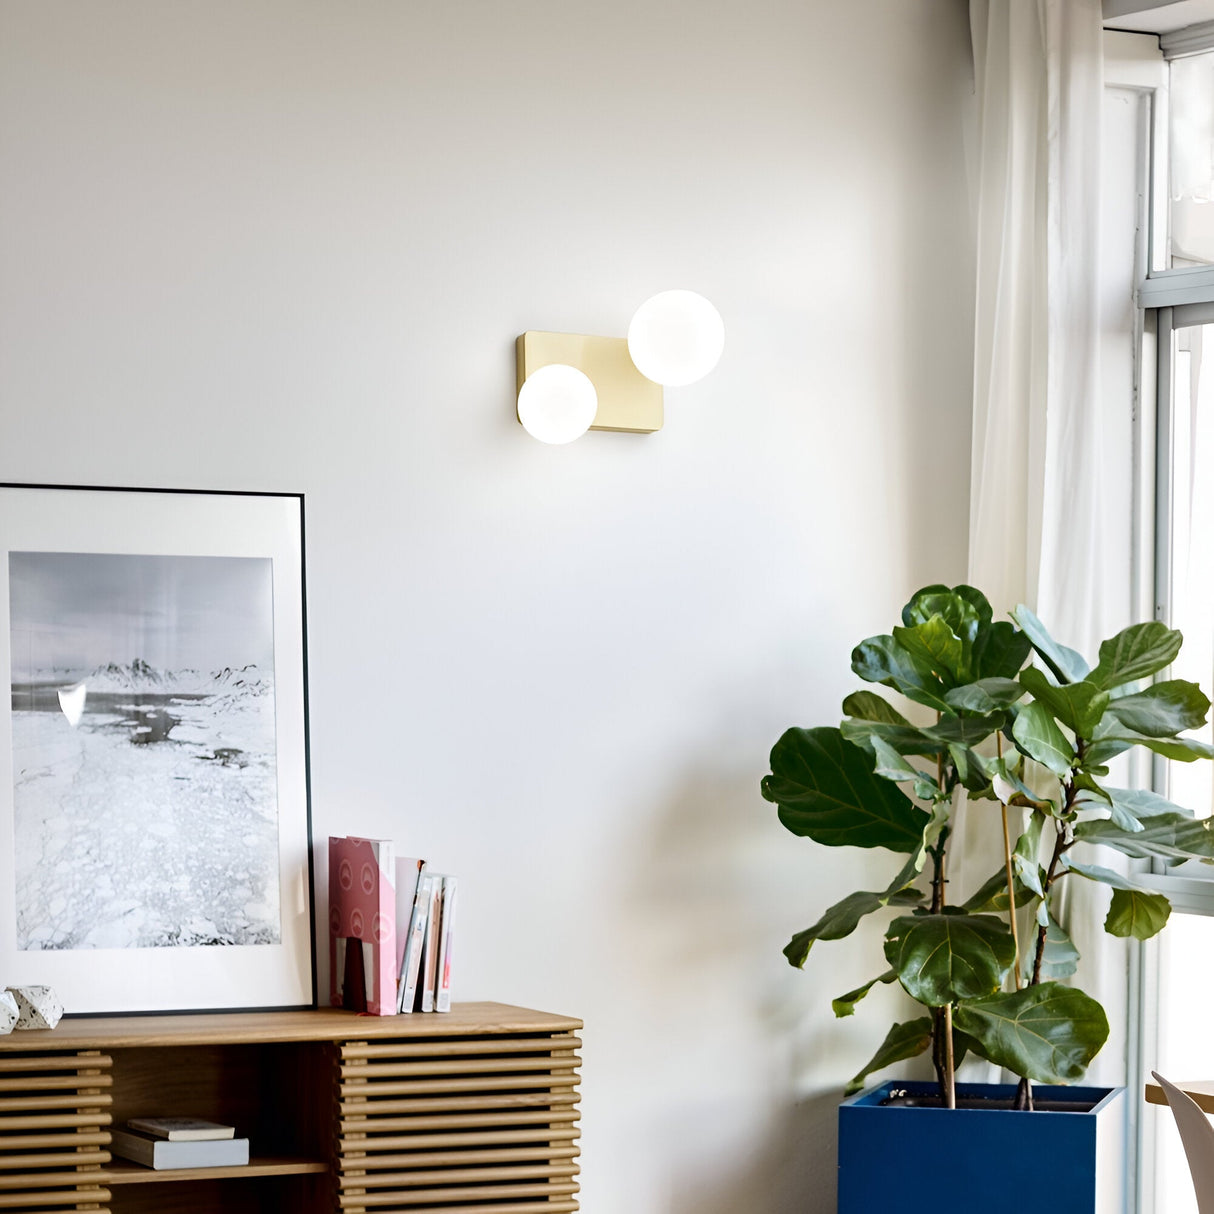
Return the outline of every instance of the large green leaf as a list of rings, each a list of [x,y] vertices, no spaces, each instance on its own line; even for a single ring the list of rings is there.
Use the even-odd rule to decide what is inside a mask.
[[[984,716],[944,716],[933,726],[924,727],[921,732],[929,738],[970,747],[975,746],[1003,727],[1006,719],[1004,713],[998,712]]]
[[[1176,814],[1190,818],[1194,816],[1192,811],[1174,803],[1156,793],[1146,790],[1100,787],[1100,790],[1120,812],[1132,817],[1141,823],[1141,819],[1162,814]]]
[[[840,727],[841,734],[847,741],[872,752],[874,738],[879,738],[900,754],[920,755],[934,757],[944,752],[948,745],[936,738],[930,738],[917,728],[909,725],[898,725],[866,720],[848,719],[843,721]]]
[[[1031,642],[1027,635],[1007,621],[998,621],[982,629],[974,644],[972,660],[979,678],[1000,677],[1014,679],[1031,652]]]
[[[1112,888],[1130,891],[1143,888],[1130,878],[1112,869],[1103,866],[1086,864],[1074,860],[1070,855],[1065,854],[1060,857],[1061,867],[1067,871],[1073,872],[1090,880],[1108,885]]]
[[[973,895],[963,903],[961,909],[972,914],[999,913],[1006,913],[1009,908],[1006,868],[1002,865],[998,871],[985,881]],[[1014,877],[1015,895],[1017,907],[1023,907],[1034,895],[1028,891],[1018,877]]]
[[[1109,703],[1109,693],[1085,680],[1070,684],[1054,685],[1037,667],[1030,667],[1020,672],[1019,683],[1048,709],[1051,714],[1081,737],[1091,738]]]
[[[933,1026],[931,1018],[925,1017],[913,1021],[894,1025],[874,1055],[860,1072],[847,1085],[846,1094],[851,1095],[861,1090],[868,1075],[900,1061],[915,1057],[926,1051],[931,1043]]]
[[[1121,728],[1119,724],[1106,716],[1098,730],[1099,738],[1085,746],[1082,767],[1084,771],[1099,774],[1107,774],[1107,764],[1113,759],[1137,744],[1137,739],[1114,736],[1112,731]]]
[[[1179,651],[1182,643],[1182,634],[1157,621],[1151,621],[1130,626],[1100,645],[1098,665],[1089,677],[1091,682],[1102,688],[1110,689],[1151,676],[1170,665]]]
[[[871,739],[875,762],[875,774],[896,783],[911,783],[914,795],[920,799],[929,802],[944,799],[945,794],[932,776],[913,767],[895,750],[877,736]]]
[[[1143,888],[1132,879],[1107,867],[1078,863],[1065,854],[1061,859],[1064,868],[1090,880],[1108,885],[1113,889],[1111,905],[1105,921],[1105,929],[1114,936],[1147,939],[1157,933],[1166,923],[1171,911],[1170,901],[1163,895]]]
[[[763,779],[762,796],[778,805],[780,821],[792,832],[830,846],[883,847],[896,852],[910,852],[920,846],[929,816],[890,782],[875,775],[873,756],[844,739],[838,728],[823,727],[812,729],[791,728],[778,740],[771,754],[772,774]]]
[[[1061,778],[1069,773],[1075,757],[1074,750],[1048,710],[1042,703],[1032,702],[1021,709],[1012,728],[1012,735],[1020,750]]]
[[[959,743],[949,743],[948,753],[953,762],[957,777],[973,799],[990,798],[990,780],[989,767],[992,761],[981,755],[978,751]]]
[[[911,727],[911,723],[881,696],[871,691],[861,690],[850,694],[843,702],[842,710],[845,715],[861,720],[899,726]]]
[[[999,987],[1015,960],[1014,942],[1007,925],[995,916],[954,913],[902,916],[893,921],[886,934],[885,955],[906,991],[920,1003],[934,1007],[987,994]]]
[[[1137,733],[1157,738],[1168,738],[1185,730],[1197,728],[1205,724],[1211,703],[1197,684],[1183,680],[1170,680],[1154,684],[1141,692],[1113,700],[1108,706],[1108,712],[1124,726]]]
[[[1170,759],[1183,762],[1191,762],[1201,759],[1214,758],[1214,745],[1194,738],[1184,737],[1154,738],[1121,728],[1116,735],[1103,737],[1084,758],[1087,764],[1095,762],[1097,753],[1101,761],[1107,762],[1108,758],[1133,745],[1138,745]],[[1109,750],[1097,749],[1104,747],[1121,748]]]
[[[949,687],[969,681],[968,644],[964,644],[941,615],[934,615],[925,622],[909,628],[894,626],[893,633],[895,640],[907,651],[926,663],[929,669]]]
[[[904,888],[897,890],[890,889],[880,893],[860,891],[851,894],[829,908],[814,925],[795,935],[783,951],[791,965],[799,968],[803,967],[813,943],[818,940],[834,940],[844,938],[855,930],[862,918],[888,906],[903,907],[921,905],[925,896],[917,890]]]
[[[906,782],[926,778],[926,774],[913,767],[903,756],[879,736],[872,736],[871,744],[875,762],[874,767],[875,774],[883,778],[892,780],[897,783]]]
[[[1131,857],[1141,859],[1156,857],[1175,860],[1214,859],[1214,834],[1211,830],[1214,820],[1190,818],[1182,814],[1167,813],[1140,818],[1142,829],[1136,832],[1125,831],[1109,819],[1091,820],[1077,824],[1074,832],[1076,840],[1109,846]]]
[[[1032,646],[1060,682],[1071,683],[1082,681],[1088,673],[1089,668],[1082,656],[1075,651],[1055,641],[1035,614],[1026,605],[1018,605],[1011,614],[1028,638]]]
[[[951,689],[945,696],[946,702],[955,710],[989,714],[1007,707],[1023,696],[1024,690],[1016,680],[998,677],[989,677]]]
[[[857,988],[843,995],[832,1000],[832,1009],[837,1019],[853,1015],[857,1003],[863,999],[876,984],[888,984],[897,980],[897,974],[892,969]]]
[[[1039,857],[1041,834],[1045,819],[1038,813],[1033,813],[1025,829],[1019,838],[1012,856],[1014,870],[1023,885],[1041,899],[1045,896]]]
[[[1040,976],[1047,981],[1071,976],[1077,971],[1080,953],[1067,933],[1047,911],[1046,936]],[[1032,933],[1027,944],[1023,967],[1026,973],[1031,971],[1035,955],[1036,943],[1036,933]]]
[[[1076,810],[1093,809],[1106,812],[1115,825],[1126,831],[1137,832],[1143,829],[1140,818],[1127,810],[1124,804],[1116,801],[1097,785],[1093,779],[1081,771],[1075,775],[1075,784],[1081,788],[1074,802]]]
[[[989,768],[996,797],[1007,805],[1031,806],[1047,811],[1052,808],[1053,802],[1039,798],[1036,792],[1025,783],[1021,777],[1023,762],[1018,755],[994,759],[990,762]]]
[[[866,639],[852,651],[851,662],[853,671],[863,679],[893,687],[911,699],[940,711],[948,711],[948,706],[943,698],[947,688],[934,673],[930,662],[907,650],[892,636],[882,635]]]
[[[924,755],[933,757],[946,751],[946,744],[938,739],[928,737],[917,728],[909,725],[899,725],[867,720],[848,719],[843,721],[840,727],[841,734],[846,740],[871,752],[874,738],[879,738],[900,754]]]
[[[989,1060],[1021,1076],[1045,1083],[1074,1083],[1082,1078],[1088,1065],[1108,1038],[1108,1021],[1099,1003],[1081,991],[1052,981],[1010,992],[1001,992],[959,1005],[954,1012],[954,1026],[974,1040],[978,1051]]]
[[[979,620],[979,631],[991,624],[993,617],[993,611],[989,601],[983,592],[974,587],[963,583],[953,587],[952,593],[966,602],[973,609]]]
[[[901,619],[904,626],[911,627],[924,622],[939,611],[932,603],[940,597],[952,594],[951,588],[943,584],[933,584],[917,590],[901,611]]]
[[[1108,788],[1102,786],[1089,776],[1081,774],[1076,777],[1076,784],[1080,791],[1076,801],[1079,809],[1106,810],[1113,823],[1122,829],[1134,833],[1142,831],[1142,818],[1164,814],[1175,814],[1190,818],[1194,816],[1192,811],[1148,790]]]
[[[1104,924],[1106,932],[1117,937],[1130,937],[1141,940],[1148,939],[1158,933],[1166,923],[1171,913],[1171,903],[1164,895],[1150,891],[1115,889]]]
[[[959,586],[953,589],[942,586],[931,586],[917,592],[902,610],[902,624],[909,629],[925,623],[939,615],[954,634],[967,648],[973,643],[984,624],[989,624],[993,614],[989,604],[981,593],[968,586]]]

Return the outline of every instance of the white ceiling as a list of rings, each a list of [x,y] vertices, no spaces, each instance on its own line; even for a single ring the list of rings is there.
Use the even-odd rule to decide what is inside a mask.
[[[1195,24],[1214,21],[1214,0],[1123,0],[1104,0],[1105,26],[1111,28],[1157,33],[1166,33]]]

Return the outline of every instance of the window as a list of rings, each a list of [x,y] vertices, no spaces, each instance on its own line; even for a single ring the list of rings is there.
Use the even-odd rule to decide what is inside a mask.
[[[1167,269],[1214,264],[1214,51],[1172,60],[1169,71],[1168,212],[1169,251]]]
[[[1214,533],[1214,306],[1201,304],[1160,310],[1155,318],[1158,337],[1159,426],[1158,577],[1161,614],[1185,635],[1185,646],[1171,673],[1197,682],[1209,693],[1214,675],[1214,566],[1209,543]],[[1209,1009],[1214,998],[1214,907],[1214,869],[1192,863],[1152,878],[1173,899],[1174,913],[1166,931],[1148,949],[1145,996],[1150,1011],[1145,1046],[1147,1065],[1166,1075],[1191,1078],[1214,1073],[1214,1044],[1208,1031]],[[1143,1127],[1154,1131],[1153,1169],[1144,1210],[1170,1214],[1196,1214],[1196,1204],[1184,1154],[1170,1118],[1148,1117]],[[1155,782],[1171,799],[1205,817],[1214,810],[1214,772],[1210,763],[1159,763]],[[1214,729],[1209,724],[1198,736],[1214,741]]]
[[[1145,67],[1134,76],[1135,94],[1149,107],[1147,153],[1143,154],[1140,224],[1147,253],[1139,259],[1137,389],[1140,508],[1137,513],[1138,587],[1143,619],[1152,614],[1184,632],[1186,644],[1171,674],[1198,682],[1210,694],[1214,680],[1214,320],[1214,50],[1188,40],[1153,76]],[[1196,1204],[1185,1158],[1171,1117],[1144,1110],[1141,1094],[1145,1071],[1152,1068],[1181,1079],[1214,1074],[1214,1044],[1207,1029],[1214,985],[1214,868],[1199,863],[1169,870],[1158,864],[1142,877],[1168,894],[1175,908],[1167,930],[1138,951],[1130,1028],[1131,1052],[1128,1111],[1139,1123],[1140,1164],[1131,1207],[1141,1214],[1196,1214]],[[1156,761],[1152,781],[1157,790],[1204,817],[1214,811],[1214,764]],[[1207,726],[1202,737],[1214,742],[1214,727]]]

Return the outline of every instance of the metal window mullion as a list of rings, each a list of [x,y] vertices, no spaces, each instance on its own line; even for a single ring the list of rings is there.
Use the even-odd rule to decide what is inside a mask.
[[[1156,346],[1155,512],[1154,547],[1154,618],[1166,624],[1170,621],[1172,602],[1172,559],[1173,507],[1172,492],[1173,478],[1172,461],[1174,429],[1173,389],[1174,353],[1174,313],[1171,307],[1157,309]],[[1154,755],[1152,787],[1166,796],[1168,791],[1167,766],[1163,756]],[[1163,865],[1154,860],[1151,870],[1161,873]]]
[[[1176,306],[1171,309],[1172,315],[1172,329],[1177,329],[1214,323],[1214,299],[1206,302],[1199,302]]]
[[[1157,270],[1139,284],[1137,292],[1139,306],[1143,308],[1157,308],[1206,303],[1214,300],[1214,265],[1166,270]]]
[[[1160,47],[1166,60],[1171,60],[1190,55],[1199,54],[1214,49],[1214,20],[1190,25],[1183,28],[1165,33],[1160,36]]]

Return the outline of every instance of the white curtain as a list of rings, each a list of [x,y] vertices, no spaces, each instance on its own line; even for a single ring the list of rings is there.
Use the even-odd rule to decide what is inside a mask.
[[[1118,466],[1104,434],[1100,380],[1099,243],[1102,87],[1102,17],[1100,0],[970,0],[978,116],[974,181],[977,236],[975,355],[969,580],[988,594],[999,617],[1020,601],[1031,605],[1058,639],[1093,658],[1099,640],[1129,623],[1130,581],[1123,536],[1113,534],[1124,512],[1110,509],[1110,497],[1130,492],[1132,468]],[[1093,886],[1067,891],[1069,925],[1084,958],[1076,982],[1104,1004],[1114,1031],[1090,1075],[1097,1082],[1121,1082],[1125,1074],[1126,949],[1100,931],[1107,895]],[[964,808],[955,846],[954,877],[969,887],[998,870],[1003,853],[998,814],[987,802]]]

